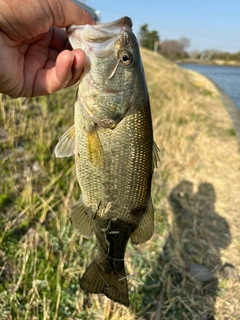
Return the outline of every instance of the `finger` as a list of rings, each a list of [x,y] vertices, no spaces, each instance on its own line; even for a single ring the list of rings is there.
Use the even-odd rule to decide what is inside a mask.
[[[72,48],[70,44],[69,43],[67,34],[65,28],[51,27],[47,33],[41,34],[28,40],[23,41],[23,44],[29,45],[29,44],[45,42],[47,41],[48,45],[53,49],[59,52],[60,52],[65,49],[67,49],[71,50]]]
[[[55,66],[49,70],[43,69],[38,72],[35,82],[34,87],[33,96],[44,95],[53,93],[59,90],[75,83],[80,78],[85,60],[85,53],[80,49],[78,50],[70,51],[66,50],[60,53],[57,58]],[[48,67],[51,67],[51,62],[48,62]]]
[[[56,64],[56,73],[57,77],[62,84],[62,88],[72,85],[78,81],[82,73],[83,68],[86,56],[84,52],[80,49],[71,51],[66,50],[62,52],[66,54],[66,56],[62,55],[63,59],[57,59]],[[69,68],[64,70],[63,65],[64,59],[67,59],[67,55],[68,55],[71,54],[71,66],[69,63]]]
[[[67,42],[68,44],[68,37],[65,29],[61,28],[53,27],[52,30],[52,37],[50,47],[60,52],[61,51],[65,49],[71,49],[71,46],[67,47],[66,46]]]
[[[71,68],[71,73],[69,74],[67,79],[66,79],[62,81],[66,82],[66,86],[70,86],[77,82],[81,76],[83,67],[82,62],[82,55],[83,53],[81,49],[76,49],[78,50],[73,50],[72,53],[74,56]],[[45,69],[49,69],[49,70],[55,67],[56,65],[57,75],[62,72],[62,63],[61,59],[57,59],[57,58],[59,54],[57,51],[51,50],[49,54],[49,59],[46,63],[45,65]]]
[[[70,86],[76,83],[80,78],[82,74],[84,68],[84,64],[86,57],[85,53],[80,49],[76,49],[78,50],[73,50],[72,52],[74,56],[74,58],[72,66],[72,76],[67,86]],[[84,59],[83,57],[84,54]]]
[[[48,59],[49,61],[53,61],[55,65],[55,63],[56,62],[58,55],[59,57],[59,51],[55,50],[50,48],[48,54]],[[51,69],[50,68],[45,65],[46,70],[47,69]]]
[[[49,3],[51,7],[53,15],[53,25],[59,27],[64,28],[69,26],[73,24],[77,25],[84,24],[96,24],[96,22],[91,17],[88,12],[87,12],[80,7],[71,0],[58,0],[58,7],[57,5],[58,10],[56,10],[56,0],[50,0]]]

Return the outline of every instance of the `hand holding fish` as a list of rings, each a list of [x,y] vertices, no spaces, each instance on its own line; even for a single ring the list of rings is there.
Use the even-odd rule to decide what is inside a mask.
[[[1,13],[0,14],[0,92],[15,98],[22,96],[30,97],[49,94],[65,87],[73,85],[80,78],[85,60],[85,53],[80,49],[72,50],[67,38],[66,30],[62,29],[72,24],[95,24],[95,21],[90,17],[88,13],[75,4],[70,0],[43,0],[39,1],[29,0],[22,2],[15,0],[10,1],[4,0],[0,0]]]

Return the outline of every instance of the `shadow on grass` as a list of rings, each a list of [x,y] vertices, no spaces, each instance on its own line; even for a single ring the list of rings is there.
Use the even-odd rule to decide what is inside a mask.
[[[145,288],[143,300],[143,307],[146,311],[146,317],[143,319],[184,319],[213,320],[215,307],[216,296],[221,294],[224,289],[220,285],[218,279],[219,272],[222,264],[220,256],[220,250],[227,247],[231,240],[229,227],[227,221],[218,214],[215,210],[216,195],[212,184],[208,183],[200,183],[197,192],[194,193],[192,183],[188,181],[181,181],[171,192],[168,199],[172,210],[170,219],[169,234],[165,247],[156,264],[156,268],[148,278]],[[149,304],[149,297],[155,302]]]

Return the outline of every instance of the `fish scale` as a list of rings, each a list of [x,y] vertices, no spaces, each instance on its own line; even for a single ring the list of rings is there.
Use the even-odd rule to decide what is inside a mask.
[[[101,202],[101,208],[105,209],[108,203],[112,201],[112,209],[108,211],[106,219],[110,219],[116,216],[115,206],[121,203],[123,206],[117,213],[120,218],[132,221],[132,217],[125,212],[131,209],[146,208],[147,195],[150,191],[150,181],[151,175],[148,173],[152,171],[152,143],[151,139],[152,135],[151,128],[145,135],[141,136],[141,132],[147,132],[145,127],[150,126],[151,122],[146,122],[147,116],[142,112],[137,111],[138,121],[136,121],[136,114],[129,113],[114,130],[102,128],[98,128],[98,135],[101,142],[105,159],[107,159],[103,168],[94,167],[89,160],[87,144],[87,133],[84,129],[84,119],[81,113],[81,108],[78,108],[75,115],[75,127],[79,128],[82,132],[76,137],[80,156],[80,166],[83,170],[77,171],[77,176],[82,190],[86,205],[90,207],[93,198],[97,203]],[[142,125],[135,125],[141,121]],[[127,169],[127,174],[124,173]]]
[[[158,150],[153,140],[152,123],[148,93],[137,40],[131,30],[132,23],[130,18],[124,17],[115,22],[90,26],[71,26],[68,30],[70,43],[74,49],[80,48],[86,51],[87,59],[83,74],[80,80],[74,116],[74,124],[60,139],[55,150],[56,156],[61,157],[75,155],[77,177],[82,193],[79,199],[73,207],[71,213],[71,220],[74,227],[86,237],[96,236],[98,251],[97,255],[87,268],[80,281],[80,288],[89,293],[103,293],[109,298],[126,306],[129,305],[128,289],[124,261],[126,248],[129,238],[135,244],[145,242],[151,238],[154,228],[154,220],[153,207],[150,193],[153,170],[158,160]]]

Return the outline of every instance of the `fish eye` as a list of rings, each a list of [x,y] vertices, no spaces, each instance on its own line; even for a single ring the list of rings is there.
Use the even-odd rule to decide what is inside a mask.
[[[132,60],[132,55],[128,52],[126,51],[124,51],[120,53],[120,57],[119,58],[122,63],[126,66],[127,66],[131,63],[133,59]]]

